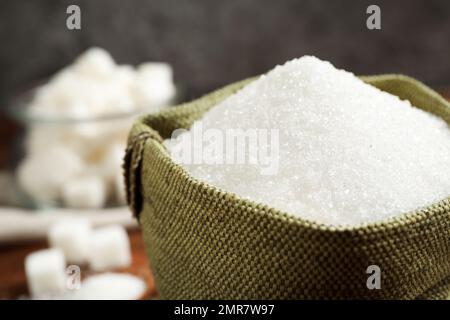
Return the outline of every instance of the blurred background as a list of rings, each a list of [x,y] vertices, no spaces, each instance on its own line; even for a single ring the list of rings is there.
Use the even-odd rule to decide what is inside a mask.
[[[358,74],[400,72],[416,77],[431,85],[450,84],[450,2],[445,0],[406,0],[384,1],[346,0],[287,0],[269,1],[247,0],[204,0],[188,1],[166,0],[134,0],[130,1],[110,0],[83,1],[45,0],[36,1],[16,0],[1,0],[0,5],[0,95],[2,103],[15,91],[35,80],[47,77],[67,64],[88,47],[99,46],[108,50],[118,62],[135,64],[144,61],[166,61],[174,67],[176,80],[186,86],[188,98],[193,98],[230,82],[267,71],[275,65],[305,54],[312,54]],[[78,4],[82,12],[82,30],[70,31],[65,28],[66,9],[69,4]],[[366,8],[371,4],[380,5],[382,12],[382,30],[367,30],[366,25]]]
[[[394,1],[338,0],[279,0],[275,1],[247,0],[196,0],[191,1],[169,0],[98,0],[94,1],[36,0],[1,0],[0,8],[0,169],[8,169],[17,165],[16,149],[24,134],[24,128],[4,112],[17,97],[73,62],[75,58],[92,46],[106,49],[118,64],[136,65],[148,61],[169,63],[178,92],[177,102],[193,99],[229,83],[265,72],[275,66],[293,58],[308,54],[330,61],[336,66],[360,74],[402,73],[415,77],[446,95],[450,92],[450,0],[398,0]],[[23,259],[30,251],[44,246],[40,243],[25,248],[5,247],[0,252],[0,266],[5,265],[1,260],[15,261],[10,269],[0,270],[0,297],[10,297],[24,291]],[[81,7],[81,30],[67,30],[66,25],[66,9],[71,3]],[[371,3],[381,7],[381,30],[366,29],[367,8]],[[140,236],[134,233],[131,238],[134,258],[145,268],[146,261]],[[1,285],[10,279],[13,268],[20,268],[17,282]],[[7,184],[0,186],[3,190],[10,189]]]

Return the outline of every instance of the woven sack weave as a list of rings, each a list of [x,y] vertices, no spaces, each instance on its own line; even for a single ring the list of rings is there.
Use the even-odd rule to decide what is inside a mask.
[[[125,173],[128,203],[140,222],[158,292],[163,299],[411,299],[444,299],[450,294],[450,198],[384,222],[355,227],[331,227],[302,220],[267,206],[241,199],[234,195],[217,189],[193,178],[180,166],[174,163],[162,143],[177,128],[188,128],[209,109],[254,79],[249,79],[228,86],[192,102],[168,109],[157,114],[141,117],[132,128],[125,158]],[[361,77],[366,82],[411,102],[418,107],[438,115],[450,124],[450,105],[439,95],[414,79],[399,75]],[[367,285],[367,267],[374,264],[381,268],[381,289],[368,290]]]

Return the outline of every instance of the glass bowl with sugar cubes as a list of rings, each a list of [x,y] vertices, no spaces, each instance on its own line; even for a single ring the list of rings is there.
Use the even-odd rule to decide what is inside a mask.
[[[79,56],[72,64],[59,71],[44,84],[21,96],[10,109],[13,116],[25,125],[25,133],[14,171],[18,187],[26,196],[27,205],[38,208],[66,207],[70,208],[91,209],[124,205],[126,201],[122,170],[122,162],[125,151],[127,135],[134,119],[142,113],[157,112],[174,101],[177,92],[173,79],[172,67],[167,63],[145,62],[136,67],[116,64],[108,52],[100,48],[90,48]]]

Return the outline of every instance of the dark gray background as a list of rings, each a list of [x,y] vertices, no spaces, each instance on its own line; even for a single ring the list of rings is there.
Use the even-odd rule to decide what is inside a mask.
[[[306,54],[313,54],[359,74],[398,72],[412,75],[432,85],[450,84],[450,0],[405,0],[389,1],[311,0],[307,1],[285,0],[163,0],[157,1],[129,0],[62,1],[58,0],[0,0],[0,101],[5,102],[11,95],[39,79],[47,77],[73,59],[79,53],[93,45],[105,47],[119,63],[137,63],[150,60],[167,61],[174,66],[176,80],[186,88],[187,98],[193,98],[227,83],[263,72],[286,60]],[[82,12],[82,31],[68,31],[65,25],[66,7],[70,4],[80,4]],[[366,29],[366,9],[369,4],[379,4],[382,10],[382,31],[370,31]]]

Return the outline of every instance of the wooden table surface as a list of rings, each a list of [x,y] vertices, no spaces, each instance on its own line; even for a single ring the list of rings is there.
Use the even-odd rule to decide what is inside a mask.
[[[8,299],[27,298],[28,294],[24,266],[24,258],[30,253],[37,250],[44,249],[48,247],[44,239],[39,241],[35,241],[4,245],[0,245],[0,299]],[[149,266],[141,231],[139,228],[128,232],[132,250],[132,264],[129,268],[116,271],[131,273],[145,280],[148,288],[144,298],[147,299],[154,298],[156,295],[153,278]],[[82,266],[82,278],[92,274],[87,268]]]
[[[4,245],[0,244],[0,299],[13,299],[26,296],[28,293],[24,269],[24,259],[26,255],[34,251],[48,247],[46,242],[44,240],[25,243],[21,243]],[[141,277],[147,282],[148,288],[145,298],[152,298],[156,296],[156,292],[152,275],[150,270],[141,232],[139,229],[137,229],[129,232],[132,251],[133,262],[131,267],[120,272],[129,272]],[[450,101],[450,86],[445,87],[439,87],[435,89]],[[4,144],[0,144],[0,154],[5,153]],[[0,126],[1,132],[5,131],[8,126]],[[89,273],[86,268],[81,270],[84,271],[85,275]]]

